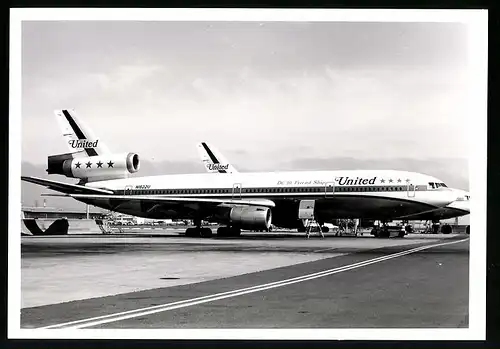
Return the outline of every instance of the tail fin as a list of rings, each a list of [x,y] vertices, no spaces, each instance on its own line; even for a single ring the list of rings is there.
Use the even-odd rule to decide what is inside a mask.
[[[202,142],[198,144],[198,150],[201,158],[206,168],[209,173],[238,173],[238,171],[223,157],[221,153],[216,150],[213,146],[209,146],[206,142]]]
[[[62,109],[64,110],[56,110],[55,115],[61,130],[62,134],[71,153],[77,156],[95,156],[110,153],[105,144],[95,136],[88,126],[80,120],[78,119],[74,110]]]

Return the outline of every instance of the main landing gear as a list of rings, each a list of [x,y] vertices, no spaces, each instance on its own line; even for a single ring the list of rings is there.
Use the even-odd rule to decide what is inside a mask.
[[[449,234],[453,233],[453,229],[451,225],[447,224],[443,224],[445,225],[441,226],[441,233],[445,234]]]
[[[241,229],[236,227],[231,227],[227,226],[229,227],[219,227],[217,230],[217,236],[222,237],[235,237],[240,236],[241,232]]]
[[[371,234],[375,236],[377,238],[390,238],[391,236],[391,232],[395,233],[397,237],[402,238],[406,235],[406,231],[405,227],[399,226],[389,226],[386,221],[380,221],[381,225],[376,225],[372,230]]]
[[[449,234],[453,233],[453,229],[451,225],[447,224],[445,224],[441,225],[439,221],[440,220],[433,220],[431,226],[427,220],[425,224],[426,227],[424,231],[424,233],[428,233],[437,234],[440,232],[443,234]]]
[[[195,218],[194,223],[196,227],[186,229],[185,236],[190,237],[198,237],[207,238],[212,237],[212,230],[209,228],[205,228],[201,227],[201,220],[196,219]]]

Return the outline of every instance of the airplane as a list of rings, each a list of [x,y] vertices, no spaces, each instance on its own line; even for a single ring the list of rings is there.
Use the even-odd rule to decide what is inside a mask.
[[[453,189],[459,194],[456,201],[438,209],[427,212],[419,213],[407,216],[404,220],[407,221],[422,220],[436,222],[447,219],[459,217],[470,214],[470,193],[460,189]],[[210,145],[206,142],[201,142],[197,144],[200,156],[208,172],[213,173],[238,173],[235,167],[212,145]],[[443,183],[435,182],[429,182],[429,185],[432,189],[441,187]],[[445,233],[452,233],[452,227],[444,224],[443,229]],[[302,231],[304,228],[300,227],[298,231]],[[468,231],[470,231],[470,227],[467,227]]]
[[[269,229],[271,222],[280,227],[293,228],[300,226],[301,216],[314,214],[318,221],[324,222],[336,218],[363,218],[384,220],[401,219],[418,213],[431,212],[456,200],[459,194],[437,178],[414,172],[386,170],[304,171],[288,172],[232,173],[225,175],[214,173],[129,177],[140,169],[140,159],[137,153],[113,153],[97,138],[88,138],[91,134],[72,110],[55,110],[55,115],[64,126],[62,131],[70,152],[48,156],[47,174],[79,179],[79,183],[73,184],[30,176],[21,176],[21,180],[43,186],[63,194],[48,194],[44,195],[68,197],[108,210],[141,217],[157,219],[193,219],[195,227],[186,229],[186,236],[211,237],[211,228],[201,228],[202,219],[224,225],[217,230],[218,236],[239,236],[242,230]],[[439,187],[431,186],[430,183],[439,183]]]

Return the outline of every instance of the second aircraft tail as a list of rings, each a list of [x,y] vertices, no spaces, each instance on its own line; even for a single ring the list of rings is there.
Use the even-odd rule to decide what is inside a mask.
[[[238,171],[225,159],[221,153],[216,150],[213,146],[209,146],[206,142],[202,142],[198,144],[198,151],[207,171],[210,173],[238,173]]]

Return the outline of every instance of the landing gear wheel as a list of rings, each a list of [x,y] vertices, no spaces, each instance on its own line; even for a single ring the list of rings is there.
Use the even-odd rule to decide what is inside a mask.
[[[233,227],[221,227],[217,229],[217,236],[222,237],[235,237],[240,236],[241,232],[241,229]]]
[[[450,225],[446,224],[441,227],[441,233],[446,234],[451,234],[452,232],[452,227]]]
[[[217,230],[217,236],[220,237],[224,237],[229,235],[228,231],[228,227],[219,227]]]
[[[388,238],[390,237],[390,233],[388,229],[384,228],[382,228],[379,234],[379,237],[384,238]]]
[[[432,234],[438,234],[439,230],[439,224],[434,224],[433,222],[432,229]]]
[[[188,228],[187,230],[186,228],[185,236],[188,237],[194,237],[198,236],[198,232],[197,232],[196,228]]]
[[[200,228],[200,229],[199,233],[200,237],[204,238],[208,238],[212,237],[212,230],[209,228]]]

